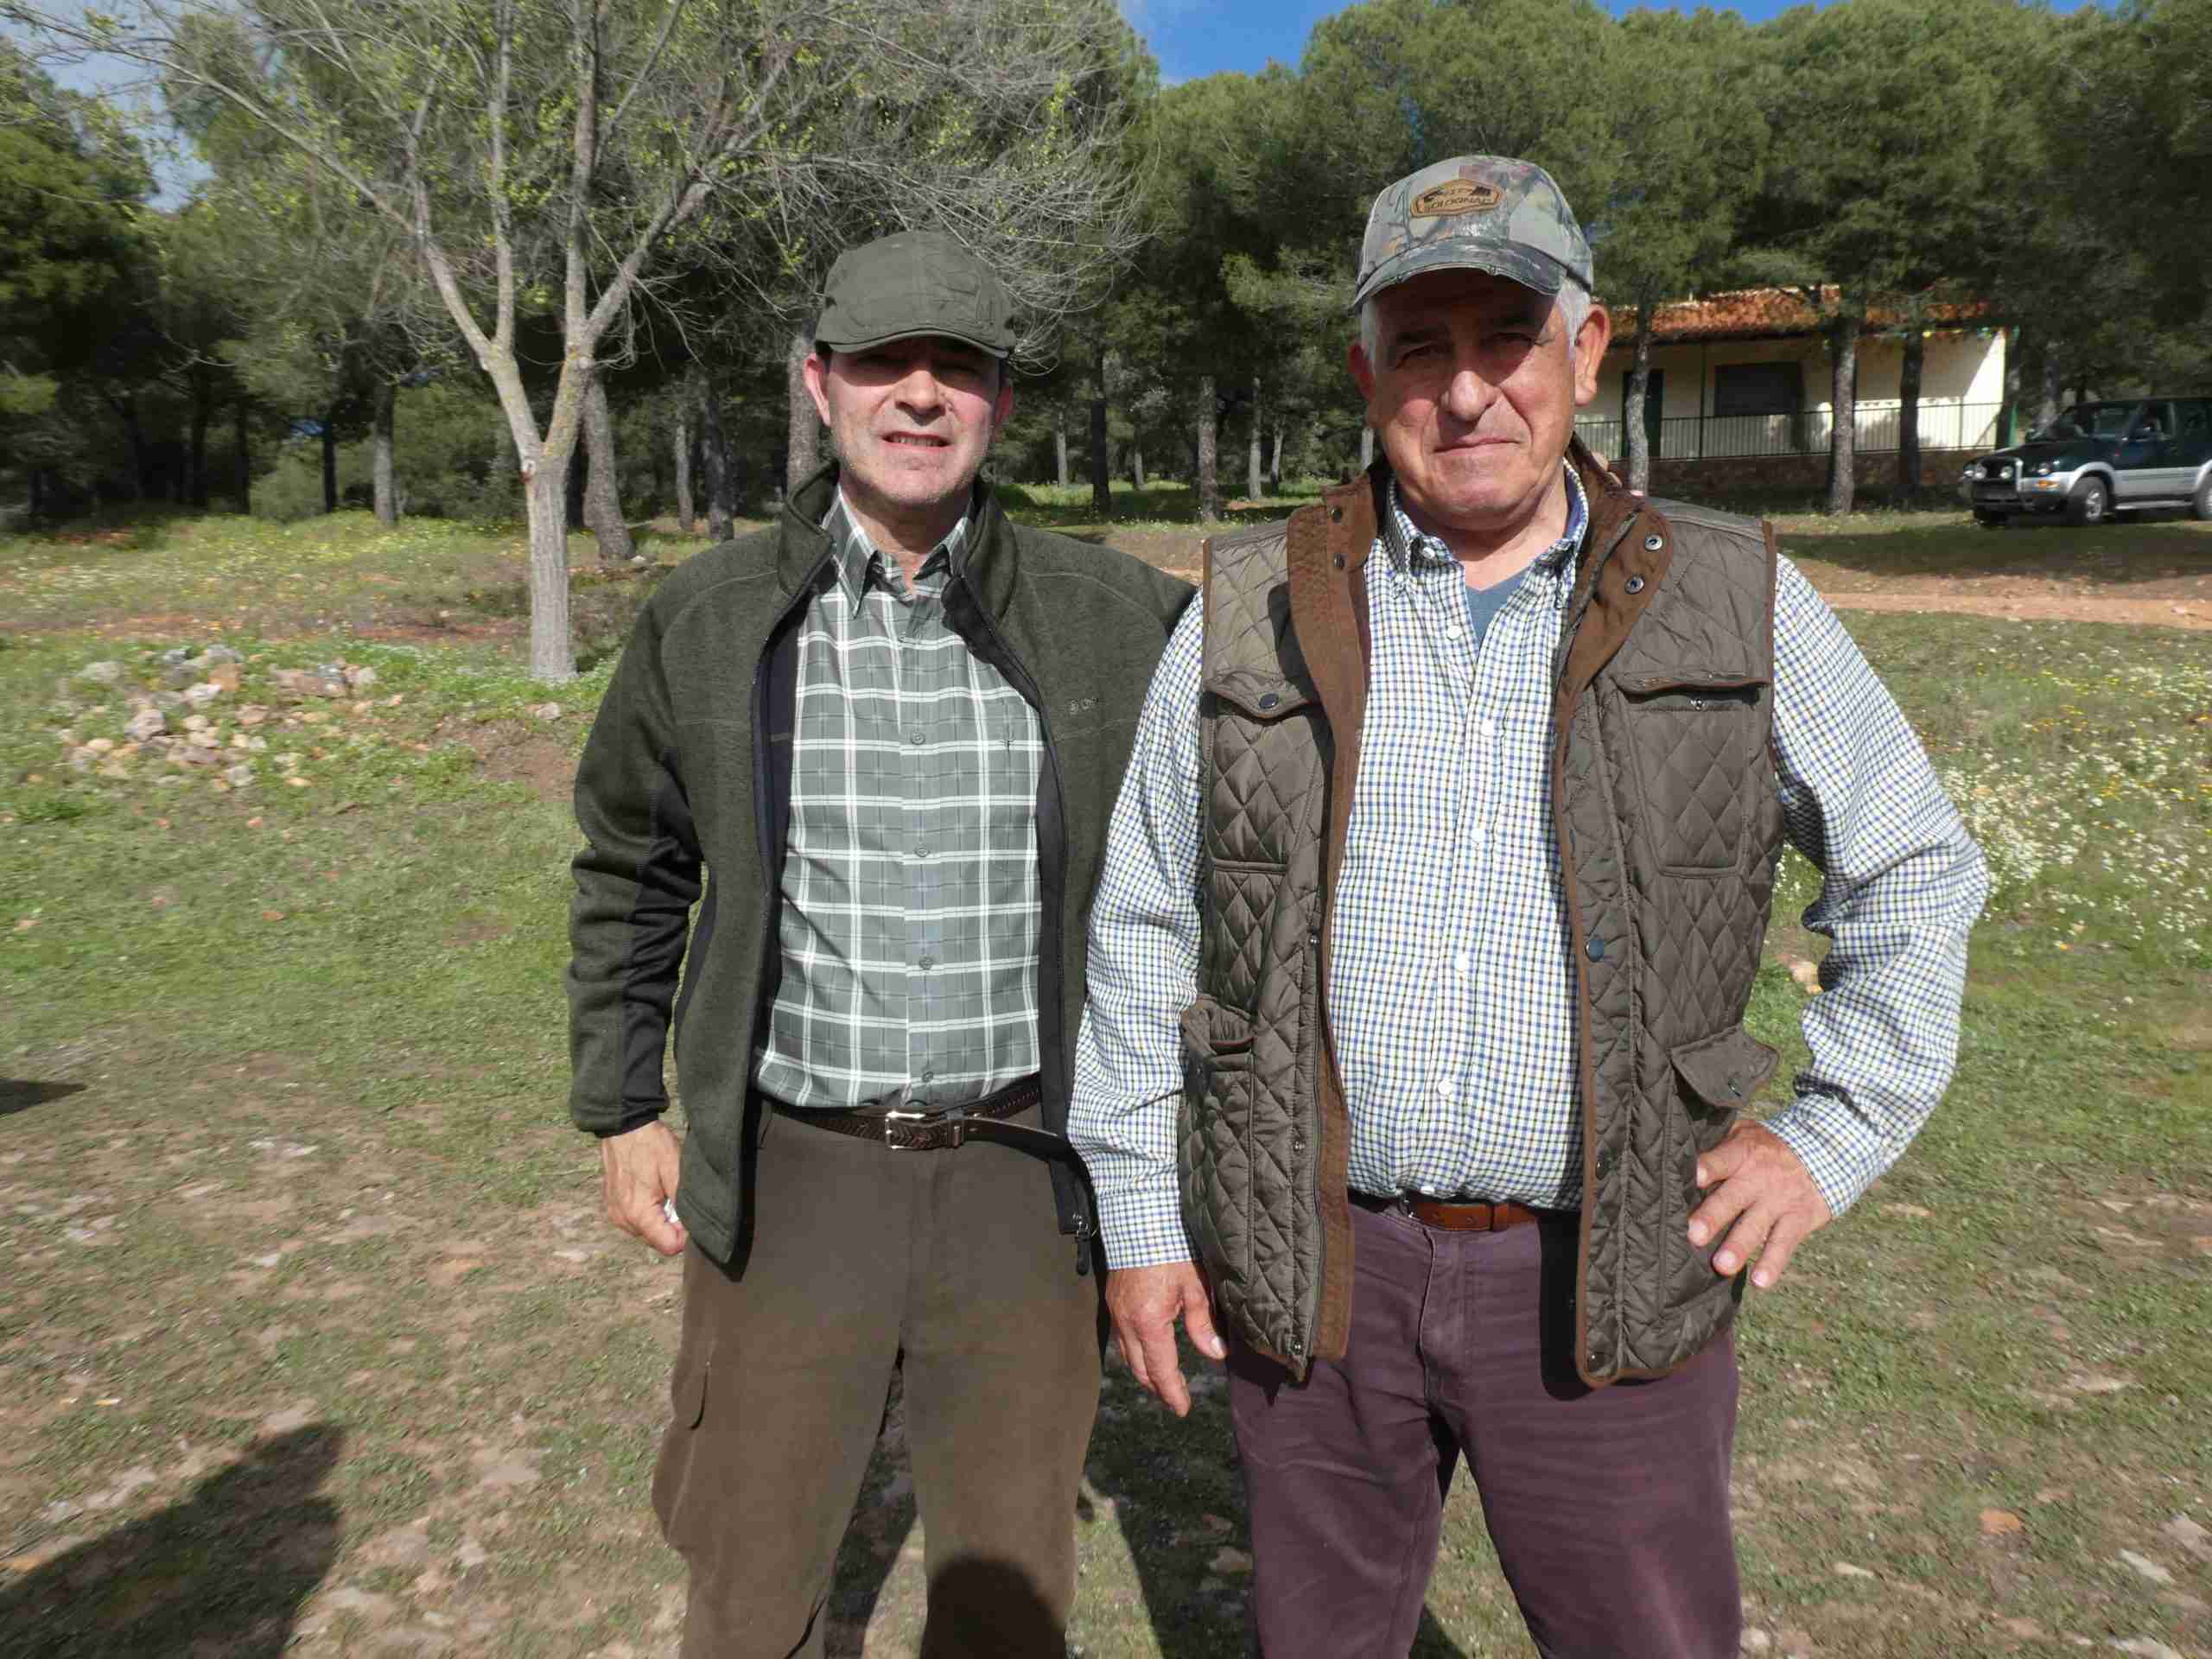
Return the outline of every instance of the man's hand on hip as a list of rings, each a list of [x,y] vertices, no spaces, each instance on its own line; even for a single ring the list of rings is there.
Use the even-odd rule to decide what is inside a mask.
[[[1218,1360],[1226,1355],[1225,1344],[1215,1332],[1210,1297],[1194,1263],[1182,1262],[1111,1270],[1107,1274],[1104,1295],[1116,1341],[1139,1385],[1155,1395],[1179,1417],[1188,1414],[1192,1402],[1179,1364],[1175,1326],[1179,1316],[1184,1320],[1194,1345],[1209,1357]]]
[[[620,1230],[639,1238],[666,1256],[678,1255],[685,1249],[687,1231],[664,1211],[664,1203],[672,1198],[677,1185],[680,1160],[679,1143],[671,1129],[657,1120],[622,1134],[601,1139],[604,1204],[608,1219]]]
[[[1712,1238],[1722,1241],[1711,1262],[1717,1274],[1731,1275],[1756,1256],[1752,1283],[1764,1289],[1777,1283],[1799,1243],[1832,1219],[1831,1210],[1801,1160],[1781,1138],[1760,1123],[1739,1120],[1712,1150],[1699,1158],[1695,1180],[1706,1198],[1690,1218],[1687,1233],[1693,1246],[1701,1248]]]

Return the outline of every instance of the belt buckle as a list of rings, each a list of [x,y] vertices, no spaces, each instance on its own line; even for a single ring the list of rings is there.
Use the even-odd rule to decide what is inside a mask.
[[[887,1148],[892,1150],[931,1150],[959,1147],[964,1141],[964,1116],[957,1113],[936,1113],[892,1109],[883,1114],[885,1122],[884,1140]],[[950,1139],[903,1143],[894,1138],[901,1124],[935,1126],[941,1123],[950,1130]]]

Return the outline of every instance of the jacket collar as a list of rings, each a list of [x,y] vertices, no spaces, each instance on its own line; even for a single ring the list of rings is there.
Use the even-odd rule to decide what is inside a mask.
[[[1294,512],[1286,529],[1291,606],[1298,638],[1334,730],[1357,730],[1363,715],[1371,649],[1366,596],[1368,563],[1392,506],[1392,474],[1386,457],[1379,454],[1364,475],[1325,492],[1320,502]],[[1566,456],[1580,486],[1588,518],[1570,607],[1579,619],[1595,600],[1603,616],[1598,636],[1580,645],[1576,677],[1583,683],[1615,652],[1657,588],[1671,558],[1673,537],[1664,518],[1643,496],[1632,493],[1575,436]]]
[[[988,485],[979,477],[973,486],[964,544],[956,573],[992,615],[1004,615],[1011,598],[1018,565],[1018,547],[1014,528]],[[836,550],[822,526],[836,499],[839,474],[839,464],[833,460],[817,470],[788,493],[779,525],[778,569],[779,584],[786,593],[795,593]]]

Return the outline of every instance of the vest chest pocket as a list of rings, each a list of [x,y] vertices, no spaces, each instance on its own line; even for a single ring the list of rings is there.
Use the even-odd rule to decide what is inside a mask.
[[[1752,775],[1763,747],[1768,681],[1744,677],[1681,672],[1625,677],[1618,682],[1631,754],[1627,758],[1642,798],[1652,854],[1663,874],[1706,877],[1726,874],[1738,869],[1751,808]]]

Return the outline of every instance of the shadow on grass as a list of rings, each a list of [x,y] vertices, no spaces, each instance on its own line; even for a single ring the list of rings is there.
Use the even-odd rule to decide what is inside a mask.
[[[335,1426],[315,1425],[260,1445],[243,1461],[201,1482],[188,1499],[67,1552],[0,1592],[0,1655],[10,1659],[162,1659],[188,1653],[219,1652],[228,1659],[273,1659],[287,1649],[300,1607],[332,1567],[341,1535],[337,1506],[319,1491],[337,1460],[345,1436]]]
[[[8,1116],[81,1093],[88,1086],[82,1084],[0,1077],[0,1117]]]

